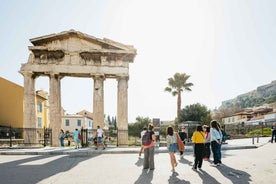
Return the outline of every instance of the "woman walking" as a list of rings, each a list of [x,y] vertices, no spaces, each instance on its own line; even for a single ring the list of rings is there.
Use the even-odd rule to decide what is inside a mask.
[[[178,149],[177,142],[177,133],[175,132],[174,131],[172,127],[170,125],[167,129],[167,147],[169,152],[171,165],[172,169],[172,173],[173,172],[175,171],[175,167],[177,166],[176,158],[175,157],[175,153]]]
[[[198,168],[201,169],[203,160],[204,149],[205,133],[204,134],[202,126],[197,126],[197,128],[195,132],[194,132],[192,137],[192,141],[194,144],[194,156],[195,154],[194,164],[192,169],[195,170]]]

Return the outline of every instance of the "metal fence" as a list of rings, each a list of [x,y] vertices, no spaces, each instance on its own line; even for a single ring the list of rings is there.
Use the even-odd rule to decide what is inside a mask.
[[[104,130],[104,136],[103,141],[110,146],[119,146],[118,135],[122,137],[119,138],[123,139],[127,139],[126,135],[128,135],[128,130],[120,130],[116,129],[118,130]],[[96,136],[97,129],[81,129],[81,133],[82,137],[81,143],[82,147],[86,147],[95,146],[96,144],[97,139]]]
[[[52,146],[52,130],[48,128],[24,128],[4,127],[0,127],[0,147],[11,147],[26,146],[33,147]],[[104,130],[104,136],[103,141],[110,146],[119,146],[118,135],[120,136],[120,139],[128,141],[128,130],[120,130]],[[82,147],[90,147],[96,145],[96,135],[97,129],[81,129],[80,132],[82,136],[81,143]],[[74,141],[72,132],[66,136],[65,141],[65,146],[72,146],[72,142]]]
[[[227,133],[227,134],[231,135],[232,138],[239,137],[246,137],[248,133],[254,130],[261,130],[259,134],[259,135],[263,135],[263,130],[266,128],[271,128],[272,124],[270,123],[258,123],[260,124],[250,125],[243,124],[231,125],[225,125],[224,128]]]
[[[52,144],[52,130],[47,128],[24,128],[4,127],[0,127],[0,146],[3,147],[24,146],[47,146],[47,145],[51,146]]]

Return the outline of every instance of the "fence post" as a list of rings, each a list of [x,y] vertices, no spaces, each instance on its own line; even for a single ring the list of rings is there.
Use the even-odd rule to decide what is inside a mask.
[[[11,125],[9,131],[10,145],[10,149],[12,146],[12,134],[11,136],[12,132],[12,128]]]
[[[43,146],[46,147],[46,129],[44,125],[44,135]]]
[[[118,142],[119,138],[118,139],[119,131],[118,126],[117,128],[117,148],[119,146]]]

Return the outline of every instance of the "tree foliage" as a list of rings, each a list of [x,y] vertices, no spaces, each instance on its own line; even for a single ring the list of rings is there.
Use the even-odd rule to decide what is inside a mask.
[[[211,111],[204,105],[202,105],[198,103],[190,105],[189,105],[184,108],[181,110],[179,118],[180,122],[189,121],[198,121],[204,124],[209,124],[211,120]]]
[[[188,75],[185,73],[179,74],[181,73],[175,73],[173,77],[169,78],[168,79],[168,87],[165,88],[165,91],[169,92],[174,96],[178,95],[177,96],[177,120],[179,120],[179,116],[181,109],[181,95],[184,90],[187,91],[191,91],[191,87],[193,86],[193,83],[188,83],[187,81],[190,77],[190,75]]]
[[[128,124],[128,130],[129,136],[140,137],[140,134],[144,127],[148,127],[149,124],[152,123],[150,118],[146,117],[144,117],[138,116],[135,123]]]

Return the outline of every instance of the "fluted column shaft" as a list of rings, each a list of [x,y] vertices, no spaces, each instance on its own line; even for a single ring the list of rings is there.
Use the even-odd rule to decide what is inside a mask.
[[[59,141],[58,137],[59,131],[61,127],[61,120],[62,122],[61,115],[61,92],[60,81],[61,77],[58,75],[54,74],[50,74],[50,87],[49,104],[50,112],[49,116],[50,122],[49,126],[52,130],[52,146],[56,147],[59,146]]]
[[[117,102],[117,126],[119,131],[118,132],[118,145],[123,146],[127,146],[128,144],[128,77],[126,76],[124,77],[120,77],[117,79],[118,83],[118,90],[117,95],[118,93]]]
[[[103,85],[105,77],[101,75],[98,75],[93,77],[94,81],[93,102],[93,129],[96,129],[98,125],[99,126],[102,128],[104,127],[104,85]]]

